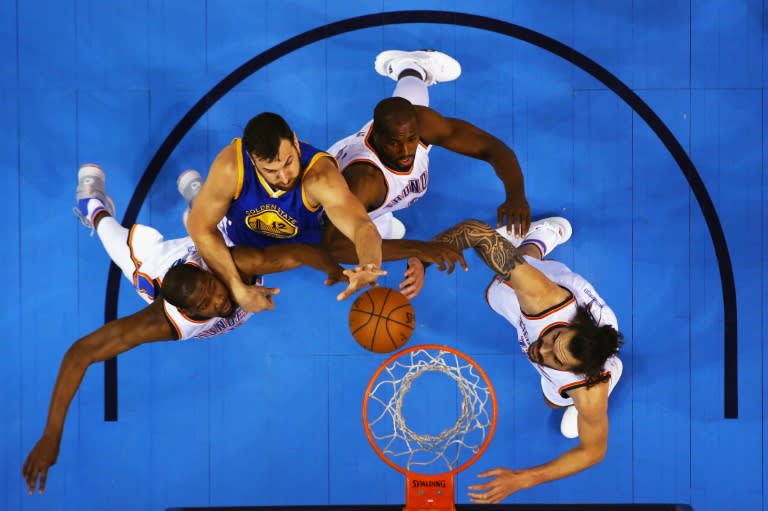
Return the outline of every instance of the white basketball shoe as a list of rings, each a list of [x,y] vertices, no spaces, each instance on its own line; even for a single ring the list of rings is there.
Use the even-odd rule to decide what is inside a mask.
[[[572,227],[569,221],[562,217],[548,217],[531,223],[528,233],[521,238],[507,232],[506,225],[496,229],[499,234],[509,241],[513,246],[518,247],[525,243],[530,243],[535,245],[542,251],[542,257],[546,256],[556,247],[568,241],[572,234]]]
[[[106,194],[105,187],[106,176],[103,170],[99,165],[88,163],[83,165],[79,168],[78,175],[78,184],[76,190],[76,205],[73,209],[73,213],[76,215],[83,225],[91,229],[92,236],[95,228],[94,224],[94,220],[97,214],[102,211],[106,211],[110,216],[114,216],[115,210],[114,203],[111,197]]]
[[[429,86],[438,83],[451,81],[457,79],[461,73],[461,65],[452,57],[444,53],[433,50],[402,51],[398,50],[388,50],[380,53],[375,59],[375,69],[380,75],[387,76],[396,81],[398,80],[401,72],[407,69],[413,69],[421,73],[423,81]]]
[[[192,204],[199,193],[203,182],[202,178],[198,171],[191,169],[187,169],[180,174],[177,179],[177,189],[187,203],[187,206],[184,211],[182,217],[183,224],[186,228],[187,224],[187,220]]]

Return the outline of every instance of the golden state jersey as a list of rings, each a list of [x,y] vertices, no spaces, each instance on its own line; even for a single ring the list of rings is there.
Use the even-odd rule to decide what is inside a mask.
[[[300,175],[298,183],[293,189],[286,191],[273,189],[256,170],[239,137],[234,140],[237,149],[238,161],[238,180],[235,194],[222,224],[225,234],[234,245],[244,245],[261,248],[282,243],[294,243],[301,242],[315,244],[320,243],[322,227],[322,208],[311,206],[304,192],[303,179],[306,174],[311,171],[318,160],[331,155],[302,142],[299,143],[300,159]]]
[[[163,278],[169,269],[178,264],[191,264],[208,271],[207,266],[198,252],[190,237],[170,240],[165,240],[157,230],[147,226],[136,224],[129,230],[128,243],[131,259],[135,268],[131,280],[139,296],[148,303],[152,303],[159,294]],[[220,317],[205,319],[195,319],[188,316],[176,307],[163,300],[163,308],[167,319],[174,329],[178,340],[193,338],[202,339],[218,335],[237,328],[253,315],[238,307],[233,314],[226,318]],[[260,278],[257,285],[261,285]]]
[[[552,328],[568,325],[576,315],[577,305],[586,306],[599,325],[609,325],[618,331],[618,324],[615,314],[600,297],[589,282],[560,262],[549,260],[541,260],[524,256],[527,262],[539,270],[553,282],[570,291],[570,296],[563,302],[535,316],[529,316],[522,312],[514,290],[500,277],[496,277],[487,289],[486,298],[491,308],[510,322],[516,329],[521,350],[527,355],[529,346]],[[541,376],[542,390],[549,401],[559,406],[567,406],[573,403],[567,392],[587,384],[585,375],[562,371],[540,365],[530,361]],[[610,377],[609,386],[611,391],[622,372],[622,362],[615,356],[610,356],[604,366],[604,374]]]
[[[379,158],[369,141],[371,134],[373,121],[369,121],[360,131],[335,143],[328,151],[332,155],[336,158],[342,171],[354,163],[366,163],[372,165],[380,170],[386,181],[388,190],[385,200],[380,207],[369,212],[370,219],[374,219],[388,212],[392,212],[409,207],[418,200],[426,193],[429,182],[429,147],[421,143],[417,148],[411,168],[407,171],[403,172],[387,167]]]

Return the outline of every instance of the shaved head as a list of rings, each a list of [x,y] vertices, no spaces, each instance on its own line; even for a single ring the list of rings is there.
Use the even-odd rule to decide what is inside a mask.
[[[403,125],[417,120],[415,108],[408,100],[400,97],[389,97],[379,102],[374,109],[373,124],[374,131],[380,133],[391,133]]]

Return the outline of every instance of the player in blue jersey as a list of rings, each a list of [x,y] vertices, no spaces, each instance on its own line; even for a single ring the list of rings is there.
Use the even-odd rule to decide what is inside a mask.
[[[111,321],[74,342],[63,357],[52,395],[44,431],[24,462],[22,473],[31,495],[39,484],[39,492],[44,493],[49,468],[56,463],[68,408],[78,389],[88,367],[150,342],[193,339],[202,340],[223,334],[244,324],[253,314],[243,311],[232,299],[223,282],[208,271],[189,237],[167,240],[153,228],[137,224],[127,230],[114,217],[114,204],[105,189],[106,174],[97,164],[83,165],[78,174],[77,205],[74,211],[85,226],[95,231],[109,256],[131,282],[147,305],[136,313]],[[244,279],[261,284],[261,275],[284,271],[306,265],[327,273],[329,284],[341,279],[342,268],[323,250],[305,243],[263,248],[235,247],[231,249],[235,266]],[[279,289],[265,288],[268,294],[267,310],[275,307],[272,297]]]
[[[245,310],[255,312],[266,308],[269,297],[263,288],[246,284],[241,280],[227,246],[240,245],[262,247],[289,242],[316,243],[320,241],[323,212],[355,246],[358,266],[345,272],[349,280],[349,287],[337,296],[340,301],[367,285],[374,285],[378,277],[386,273],[381,268],[381,237],[359,200],[351,193],[333,157],[299,141],[285,120],[277,114],[264,112],[249,120],[241,139],[237,138],[220,152],[213,163],[188,216],[187,228],[199,252],[212,271],[224,281],[236,302]]]

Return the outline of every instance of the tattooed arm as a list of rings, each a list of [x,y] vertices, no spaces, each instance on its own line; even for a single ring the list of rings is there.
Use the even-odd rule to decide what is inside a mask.
[[[478,220],[466,220],[436,236],[434,241],[441,241],[460,251],[472,247],[490,269],[502,277],[515,291],[522,310],[532,313],[538,313],[567,299],[569,292],[550,280],[541,272],[526,262],[518,250],[509,242],[488,225]]]
[[[515,247],[488,225],[478,220],[467,220],[457,225],[452,227],[435,237],[435,241],[440,241],[448,244],[459,251],[472,247],[484,261],[486,265],[499,275],[509,278],[517,266],[527,264]]]

